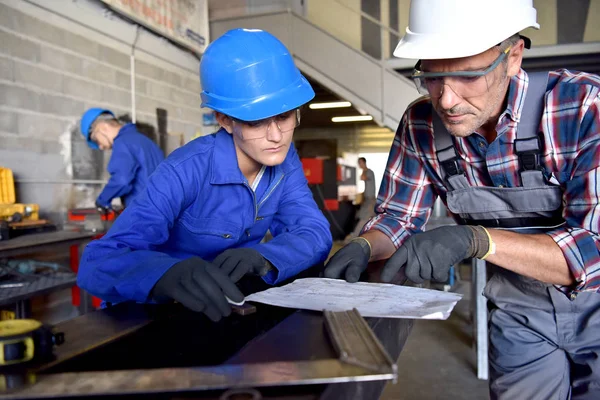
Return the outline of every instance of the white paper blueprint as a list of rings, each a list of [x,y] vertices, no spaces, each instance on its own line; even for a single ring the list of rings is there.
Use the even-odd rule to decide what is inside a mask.
[[[288,285],[273,288],[246,296],[245,301],[258,302],[283,307],[321,311],[325,310],[336,311],[345,311],[356,308],[363,317],[405,318],[418,319],[447,319],[457,302],[461,299],[462,295],[454,293],[388,284],[360,282],[356,283],[348,283],[344,280],[320,278],[297,279]]]

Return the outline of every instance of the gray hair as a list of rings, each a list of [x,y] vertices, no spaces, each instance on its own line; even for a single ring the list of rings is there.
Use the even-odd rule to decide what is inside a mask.
[[[90,128],[91,129],[93,129],[98,123],[102,122],[106,122],[112,125],[121,125],[121,123],[114,115],[105,112],[105,113],[100,114],[93,122]]]
[[[521,41],[521,37],[519,33],[516,33],[508,38],[501,42],[498,46],[501,50],[504,50],[510,46],[514,46],[520,39]]]

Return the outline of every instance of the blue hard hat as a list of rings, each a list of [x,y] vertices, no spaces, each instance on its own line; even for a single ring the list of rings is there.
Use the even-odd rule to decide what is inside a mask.
[[[87,142],[89,147],[93,149],[99,149],[98,145],[90,139],[91,127],[93,123],[99,115],[106,113],[111,115],[116,118],[113,113],[109,110],[100,108],[91,108],[86,111],[82,116],[80,126],[81,132]]]
[[[289,51],[276,37],[263,30],[235,29],[227,32],[208,46],[201,60],[200,69],[202,107],[206,107],[243,121],[254,121],[277,115],[299,107],[312,99],[316,95],[309,83],[296,67]]]

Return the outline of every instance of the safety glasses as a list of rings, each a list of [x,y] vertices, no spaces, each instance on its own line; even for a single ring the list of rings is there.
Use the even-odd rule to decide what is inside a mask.
[[[296,109],[268,118],[255,121],[243,121],[232,118],[235,123],[241,125],[241,137],[246,140],[260,139],[266,137],[270,130],[271,129],[277,129],[282,133],[288,132],[294,129],[300,125],[300,109]]]
[[[421,60],[417,63],[411,76],[419,93],[436,97],[440,97],[446,85],[450,87],[457,95],[465,98],[479,96],[484,94],[493,86],[497,79],[496,74],[490,74],[501,62],[507,58],[512,46],[508,46],[492,64],[483,70],[477,71],[433,72],[425,72],[420,70],[421,64]]]

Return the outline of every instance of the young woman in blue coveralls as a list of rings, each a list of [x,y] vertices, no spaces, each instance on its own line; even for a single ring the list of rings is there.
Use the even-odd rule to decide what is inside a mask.
[[[267,284],[277,284],[326,259],[332,244],[329,225],[314,201],[305,179],[302,166],[292,142],[293,131],[300,121],[299,107],[314,98],[314,91],[296,67],[286,47],[272,35],[264,31],[236,29],[228,32],[208,46],[200,65],[202,107],[212,108],[221,127],[217,133],[198,138],[172,153],[151,176],[146,189],[126,208],[105,237],[89,244],[83,254],[77,285],[108,302],[136,301],[141,302],[166,299],[176,300],[191,310],[202,312],[215,321],[232,312],[227,298],[238,303],[245,298],[235,283],[247,274],[260,275]],[[269,229],[274,238],[266,243],[260,243]]]

